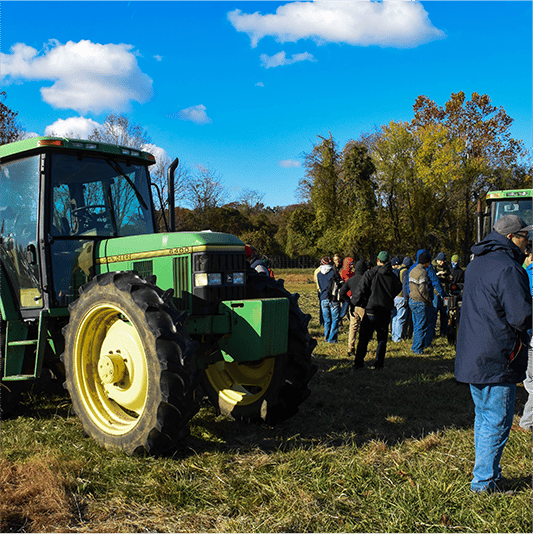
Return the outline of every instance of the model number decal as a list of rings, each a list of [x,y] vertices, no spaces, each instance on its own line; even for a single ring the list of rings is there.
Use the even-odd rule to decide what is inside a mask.
[[[193,251],[193,247],[189,246],[185,246],[187,247],[179,247],[171,249],[170,250],[170,254],[185,254],[192,253]]]

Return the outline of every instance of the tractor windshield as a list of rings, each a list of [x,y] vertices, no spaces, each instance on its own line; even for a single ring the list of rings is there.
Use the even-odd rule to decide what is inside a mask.
[[[146,166],[133,164],[128,165],[124,162],[94,157],[84,157],[80,159],[75,155],[51,154],[52,195],[52,217],[51,236],[79,237],[92,236],[112,237],[154,233],[149,192],[149,178]]]
[[[532,198],[524,199],[519,199],[508,198],[494,201],[492,205],[493,209],[493,224],[502,217],[510,214],[517,215],[520,217],[529,225],[533,223],[532,210]]]

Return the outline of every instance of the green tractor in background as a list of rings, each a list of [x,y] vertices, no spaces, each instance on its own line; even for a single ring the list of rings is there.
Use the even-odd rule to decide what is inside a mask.
[[[148,167],[156,161],[151,154],[129,148],[82,140],[38,137],[0,146],[0,218],[1,406],[4,415],[16,405],[18,393],[42,375],[44,369],[64,382],[85,432],[105,447],[136,453],[162,454],[172,450],[189,432],[188,422],[198,410],[197,391],[199,386],[219,412],[242,421],[264,421],[271,426],[292,416],[309,394],[308,384],[316,370],[311,354],[316,344],[308,332],[309,315],[304,315],[297,304],[298,294],[290,295],[281,282],[248,269],[243,242],[233,235],[210,232],[174,232],[174,176],[177,160],[169,168],[169,219],[166,232],[158,232]]]

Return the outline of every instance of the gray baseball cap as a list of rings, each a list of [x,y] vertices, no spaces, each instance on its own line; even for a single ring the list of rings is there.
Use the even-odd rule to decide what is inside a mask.
[[[502,217],[494,224],[493,229],[497,232],[502,235],[514,234],[521,231],[524,232],[528,232],[533,229],[533,225],[527,225],[523,219],[516,215],[507,215]]]

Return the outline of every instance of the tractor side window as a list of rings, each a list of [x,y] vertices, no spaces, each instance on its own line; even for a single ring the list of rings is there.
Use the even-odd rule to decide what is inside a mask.
[[[2,164],[0,174],[0,251],[1,259],[16,295],[22,308],[39,308],[43,306],[39,271],[37,263],[37,228],[39,197],[39,156],[32,157]]]

